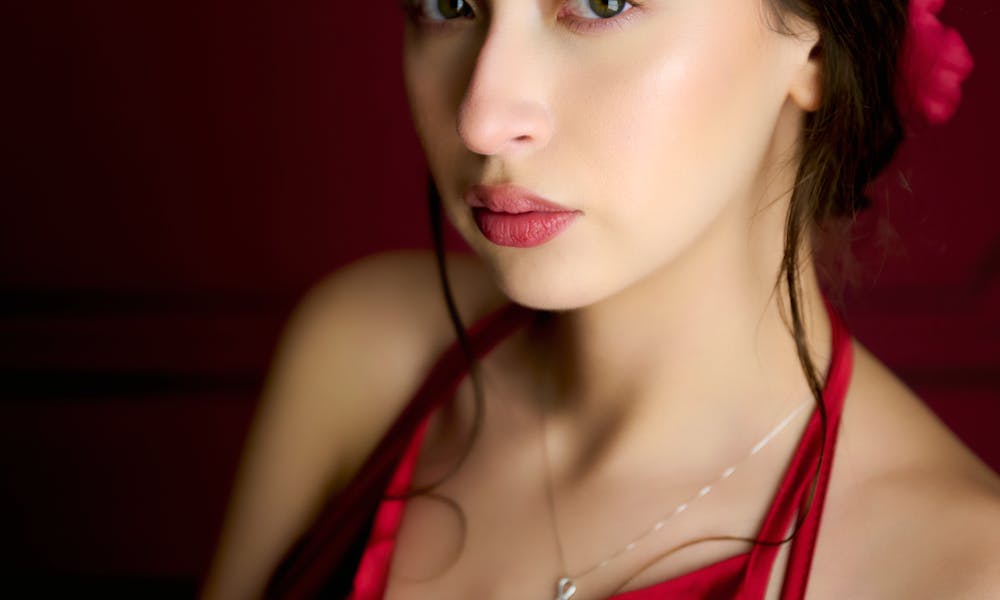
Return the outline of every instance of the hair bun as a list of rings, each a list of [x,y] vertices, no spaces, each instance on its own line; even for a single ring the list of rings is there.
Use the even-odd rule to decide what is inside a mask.
[[[918,115],[929,124],[941,124],[952,118],[961,100],[963,82],[973,68],[973,58],[961,35],[953,28],[944,26],[936,16],[944,5],[944,0],[910,0],[908,29],[903,49],[899,98],[902,99],[901,112],[908,122]]]

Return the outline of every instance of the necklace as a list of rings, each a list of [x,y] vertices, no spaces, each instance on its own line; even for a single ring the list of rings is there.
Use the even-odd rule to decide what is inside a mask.
[[[570,575],[566,566],[562,544],[558,529],[555,506],[554,493],[549,470],[549,461],[545,431],[545,402],[542,403],[542,448],[544,456],[543,462],[546,492],[550,516],[555,532],[559,560],[563,574],[556,582],[556,595],[554,600],[569,600],[575,595],[577,588],[575,581],[607,565],[615,559],[637,548],[641,541],[653,533],[662,530],[669,520],[687,510],[693,502],[708,495],[716,484],[730,477],[741,464],[760,451],[795,419],[796,415],[812,402],[807,400],[794,409],[759,441],[739,460],[723,470],[719,476],[699,489],[696,493],[657,520],[649,527],[630,541],[602,560],[583,570]]]

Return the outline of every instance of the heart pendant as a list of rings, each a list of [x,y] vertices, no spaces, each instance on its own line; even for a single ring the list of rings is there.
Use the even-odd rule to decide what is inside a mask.
[[[558,581],[557,588],[557,595],[555,600],[568,600],[573,597],[576,591],[576,585],[568,577],[563,577]]]

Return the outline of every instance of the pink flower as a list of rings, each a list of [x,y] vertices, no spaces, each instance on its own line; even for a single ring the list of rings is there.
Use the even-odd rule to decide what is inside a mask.
[[[902,107],[904,117],[912,117],[915,112],[921,114],[929,124],[939,124],[948,121],[954,114],[961,99],[962,83],[972,70],[973,60],[968,48],[959,33],[954,29],[943,25],[936,16],[944,4],[944,0],[911,0],[909,7],[909,28],[903,51],[901,89],[898,97],[904,100]]]

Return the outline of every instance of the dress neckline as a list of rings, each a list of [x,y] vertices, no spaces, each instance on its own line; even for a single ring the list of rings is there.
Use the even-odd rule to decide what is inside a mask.
[[[853,365],[851,339],[841,317],[824,296],[824,302],[831,324],[831,354],[822,393],[824,412],[814,408],[755,539],[774,543],[783,540],[797,514],[803,513],[813,475],[817,475],[815,498],[795,530],[781,598],[801,598],[804,592],[830,472],[840,416]],[[780,548],[777,543],[757,544],[750,549],[654,584],[614,595],[608,600],[652,600],[656,598],[729,598],[734,597],[763,598],[774,561]],[[383,597],[396,538],[403,514],[404,501],[386,497],[379,505],[370,537],[355,576],[351,600],[374,600]],[[386,489],[386,496],[403,495],[408,490],[429,420],[434,411],[452,397],[459,381],[465,374],[465,359],[454,343],[428,377],[428,382],[443,377],[451,380],[450,394],[440,394],[422,417]],[[474,354],[480,359],[509,335],[530,321],[535,311],[510,302],[491,313],[467,329]],[[450,374],[441,375],[438,368],[451,363]],[[429,387],[440,389],[440,383]]]

